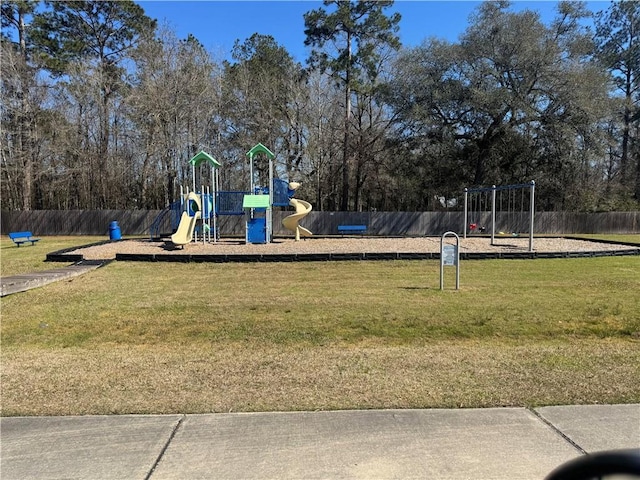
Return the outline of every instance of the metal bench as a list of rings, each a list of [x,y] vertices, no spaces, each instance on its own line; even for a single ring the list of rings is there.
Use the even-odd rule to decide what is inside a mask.
[[[356,233],[363,234],[365,233],[368,227],[365,225],[340,225],[336,228],[338,229],[338,233],[341,233],[343,236],[348,233]]]
[[[28,231],[24,231],[22,232],[12,232],[8,234],[9,237],[19,248],[21,244],[31,242],[31,245],[35,245],[35,243],[41,239],[37,238],[33,238],[32,232]]]

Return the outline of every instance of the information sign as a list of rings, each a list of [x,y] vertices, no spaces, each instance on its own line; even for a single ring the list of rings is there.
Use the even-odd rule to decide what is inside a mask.
[[[442,253],[443,257],[443,266],[457,266],[457,245],[444,245]]]
[[[454,266],[456,269],[456,290],[460,289],[459,288],[459,241],[460,243],[459,237],[455,232],[448,232],[443,234],[441,238],[441,242],[440,255],[441,259],[440,276],[440,289],[444,290],[444,266]],[[455,239],[455,244],[445,244],[445,242],[448,237]]]

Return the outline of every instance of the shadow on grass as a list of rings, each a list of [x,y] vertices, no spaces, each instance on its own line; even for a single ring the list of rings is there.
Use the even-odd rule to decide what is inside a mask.
[[[406,287],[398,287],[399,289],[406,290],[439,290],[439,288],[426,286],[419,286],[421,287],[415,286],[410,286]]]

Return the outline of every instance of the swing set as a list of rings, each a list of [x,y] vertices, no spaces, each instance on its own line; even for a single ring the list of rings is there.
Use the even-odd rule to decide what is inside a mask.
[[[467,238],[467,234],[486,234],[488,225],[490,227],[491,245],[495,245],[496,232],[501,236],[519,237],[528,232],[529,240],[529,252],[533,252],[533,238],[535,207],[535,181],[531,180],[531,183],[477,188],[464,188],[464,238]],[[525,195],[528,188],[530,195]]]

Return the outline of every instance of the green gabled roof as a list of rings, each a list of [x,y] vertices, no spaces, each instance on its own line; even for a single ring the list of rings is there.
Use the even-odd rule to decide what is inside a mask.
[[[189,162],[192,166],[198,166],[205,162],[209,163],[213,168],[218,168],[222,165],[210,155],[203,151],[201,151],[193,157]]]
[[[268,157],[272,159],[276,156],[266,147],[260,143],[256,145],[247,152],[247,156],[251,158],[257,154],[258,153],[265,153]]]
[[[243,200],[243,208],[270,208],[269,200],[269,195],[244,195]]]

